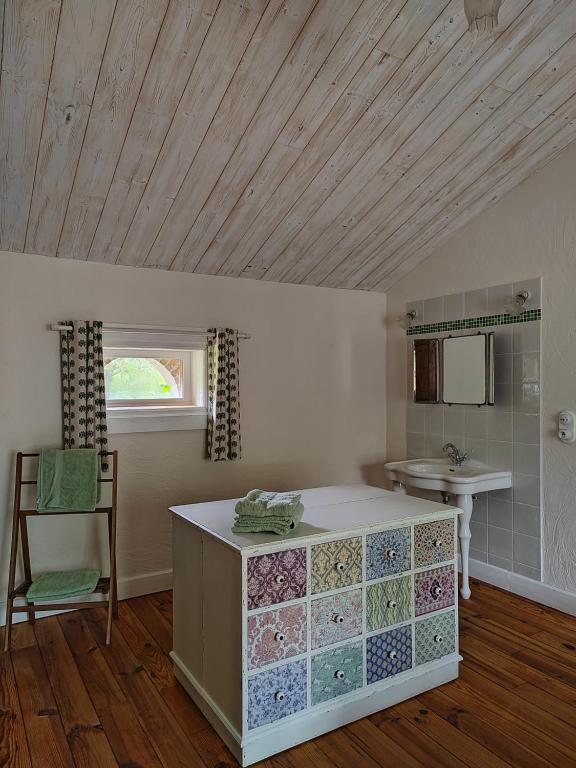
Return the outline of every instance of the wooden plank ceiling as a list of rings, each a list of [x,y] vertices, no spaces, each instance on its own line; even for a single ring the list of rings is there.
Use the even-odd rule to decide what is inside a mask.
[[[0,0],[0,22],[3,26],[0,95],[0,249],[163,269],[367,290],[386,290],[431,253],[443,240],[576,139],[576,3],[572,0],[504,0],[497,32],[486,38],[469,34],[461,0],[37,0]]]

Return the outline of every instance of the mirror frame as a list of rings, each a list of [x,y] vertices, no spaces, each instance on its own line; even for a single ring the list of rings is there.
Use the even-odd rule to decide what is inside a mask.
[[[451,335],[447,336],[442,339],[442,395],[441,402],[449,406],[456,405],[474,405],[478,407],[487,406],[494,406],[495,402],[494,371],[494,332],[483,333],[479,331],[477,334],[462,334],[457,336]],[[485,341],[485,388],[484,386],[485,397],[484,401],[480,403],[476,403],[450,402],[444,399],[444,345],[449,339],[471,337],[475,338],[478,336],[483,336]]]
[[[439,404],[441,401],[442,391],[441,378],[442,374],[441,367],[442,363],[440,338],[427,338],[425,339],[414,339],[412,346],[412,399],[414,403],[427,404]],[[417,399],[418,386],[417,385],[417,348],[419,344],[428,346],[430,354],[434,362],[434,372],[433,379],[429,376],[428,388],[431,393],[430,399]]]

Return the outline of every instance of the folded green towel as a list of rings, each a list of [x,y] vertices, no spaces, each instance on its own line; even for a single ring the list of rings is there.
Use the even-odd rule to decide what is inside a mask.
[[[285,517],[291,517],[300,510],[300,517],[304,507],[301,503],[301,494],[294,492],[268,492],[256,489],[249,492],[245,498],[239,500],[235,507],[236,514],[240,516],[248,515],[252,517],[266,517],[270,516]]]
[[[237,517],[231,530],[236,533],[254,533],[267,532],[274,533],[278,535],[286,535],[296,528],[296,524],[288,518],[266,517],[268,518],[258,517]]]
[[[100,498],[100,486],[99,480],[100,459],[97,449],[71,449],[69,450],[45,450],[40,453],[38,468],[37,484],[38,490],[37,508],[39,512],[58,511],[93,511]]]
[[[75,571],[55,572],[42,574],[35,579],[29,588],[26,596],[28,600],[37,602],[74,597],[92,593],[95,588],[100,577],[100,570],[79,570]]]

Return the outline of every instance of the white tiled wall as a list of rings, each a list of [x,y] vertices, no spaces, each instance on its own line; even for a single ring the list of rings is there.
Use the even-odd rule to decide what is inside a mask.
[[[498,326],[481,330],[495,332],[495,406],[490,407],[407,404],[407,449],[409,458],[442,456],[442,445],[449,441],[466,450],[472,458],[497,468],[513,471],[513,488],[479,495],[475,501],[472,522],[471,557],[540,581],[540,534],[541,522],[540,461],[540,320],[522,324]],[[525,289],[532,293],[526,308],[540,309],[540,280],[499,286],[410,303],[406,308],[418,311],[417,324],[504,313],[507,298]],[[411,347],[409,343],[409,376],[412,364]],[[449,334],[429,334],[437,338]]]

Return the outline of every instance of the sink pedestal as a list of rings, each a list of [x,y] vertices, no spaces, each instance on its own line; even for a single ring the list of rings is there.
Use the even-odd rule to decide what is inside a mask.
[[[460,545],[462,576],[462,584],[460,592],[463,599],[469,599],[471,595],[471,591],[469,585],[469,551],[471,535],[470,524],[473,506],[473,498],[471,494],[456,495],[455,506],[461,509],[462,513],[459,517],[459,524],[458,533]]]

